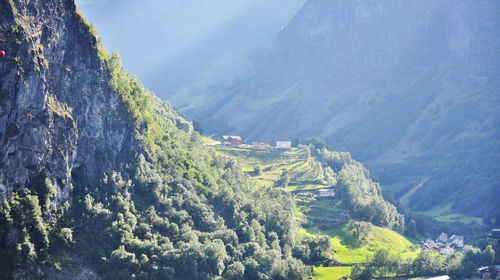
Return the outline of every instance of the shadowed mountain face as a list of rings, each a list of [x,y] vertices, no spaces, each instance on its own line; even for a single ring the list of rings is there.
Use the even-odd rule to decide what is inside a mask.
[[[500,117],[498,110],[500,102],[500,3],[496,1],[392,1],[348,1],[308,0],[286,29],[281,32],[275,49],[260,66],[254,79],[235,91],[231,100],[217,108],[206,122],[209,130],[244,136],[248,140],[273,140],[300,137],[318,136],[324,139],[330,147],[351,152],[355,158],[364,161],[397,198],[414,189],[414,194],[405,196],[411,209],[426,210],[453,202],[453,210],[488,216],[498,203],[490,200],[499,193]]]
[[[257,64],[271,51],[280,29],[289,22],[305,0],[217,0],[213,1],[175,0],[171,1],[153,0],[138,1],[130,0],[121,1],[105,0],[77,0],[78,7],[83,13],[97,28],[106,48],[120,53],[127,68],[141,79],[147,87],[157,92],[160,97],[167,99],[186,114],[202,119],[212,111],[206,110],[219,107],[222,100],[229,98],[235,88],[255,74]]]

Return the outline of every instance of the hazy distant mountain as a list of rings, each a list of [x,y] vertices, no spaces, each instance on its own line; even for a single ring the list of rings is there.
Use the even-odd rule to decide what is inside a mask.
[[[279,32],[293,17],[306,0],[219,0],[213,1],[175,0],[171,1],[151,0],[139,1],[127,0],[123,1],[105,0],[77,0],[79,10],[96,26],[106,48],[120,53],[128,70],[138,76],[146,85],[160,96],[171,101],[180,110],[203,119],[204,109],[218,107],[221,100],[225,99],[244,81],[252,77],[255,73],[256,64],[271,51]]]
[[[209,130],[222,133],[240,134],[249,140],[272,140],[314,136],[322,137],[333,149],[350,151],[355,158],[368,164],[376,176],[399,197],[403,196],[413,209],[426,210],[453,202],[453,210],[490,216],[498,208],[500,184],[500,1],[439,0],[395,1],[310,0],[306,2],[290,24],[281,32],[274,50],[259,67],[253,80],[234,91],[232,99],[219,107],[206,121]]]

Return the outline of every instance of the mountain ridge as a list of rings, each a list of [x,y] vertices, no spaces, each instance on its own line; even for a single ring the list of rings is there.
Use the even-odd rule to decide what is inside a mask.
[[[235,91],[235,95],[229,102],[214,109],[215,113],[206,120],[208,131],[241,135],[248,139],[265,141],[320,136],[333,150],[350,151],[354,157],[365,163],[389,190],[398,198],[405,194],[425,178],[430,178],[410,199],[409,209],[421,211],[452,201],[454,211],[464,213],[470,211],[479,216],[498,216],[493,208],[476,206],[498,192],[498,149],[499,119],[495,109],[500,103],[498,96],[500,85],[495,76],[500,71],[498,31],[500,24],[498,2],[484,0],[480,6],[471,1],[413,1],[402,3],[391,1],[312,1],[307,1],[288,26],[281,33],[274,50],[260,66],[256,77]],[[476,194],[472,200],[464,200],[472,194]]]

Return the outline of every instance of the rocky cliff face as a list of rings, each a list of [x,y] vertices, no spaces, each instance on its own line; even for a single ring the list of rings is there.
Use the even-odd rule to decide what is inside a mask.
[[[103,70],[103,63],[99,57],[94,36],[89,32],[89,28],[76,12],[73,0],[38,1],[21,0],[17,1],[1,0],[0,5],[0,48],[6,51],[6,56],[0,58],[0,196],[6,198],[14,191],[32,186],[47,178],[57,185],[57,204],[63,203],[69,200],[72,173],[76,168],[90,176],[104,164],[113,165],[118,163],[111,161],[101,161],[102,157],[116,158],[125,147],[134,147],[134,130],[119,95],[109,86],[109,74]]]
[[[332,149],[350,151],[355,158],[367,164],[384,185],[389,185],[397,198],[411,193],[410,189],[424,183],[409,200],[412,208],[423,210],[453,201],[454,207],[468,213],[478,210],[475,205],[486,199],[498,189],[498,150],[499,119],[498,114],[500,84],[497,77],[500,70],[500,6],[497,1],[392,1],[343,1],[311,0],[306,3],[286,29],[281,32],[276,48],[262,65],[254,79],[237,90],[231,100],[221,106],[206,122],[211,131],[241,135],[250,140],[274,140],[296,137],[321,136]],[[473,196],[474,200],[464,199]]]

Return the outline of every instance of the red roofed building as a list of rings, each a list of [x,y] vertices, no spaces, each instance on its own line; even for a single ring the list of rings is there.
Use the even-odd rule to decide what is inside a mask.
[[[234,146],[240,146],[242,143],[242,138],[239,136],[222,136],[221,139],[221,145]]]

